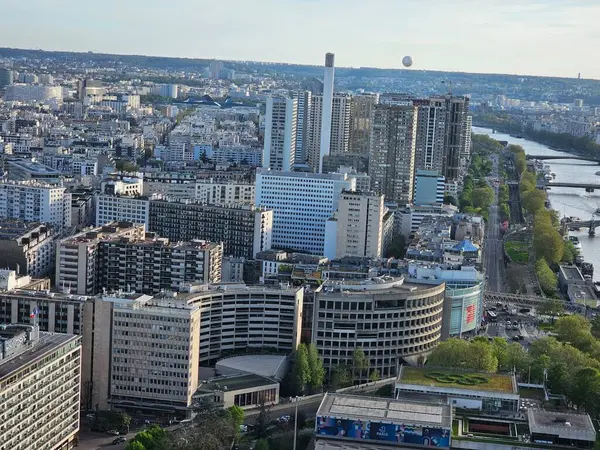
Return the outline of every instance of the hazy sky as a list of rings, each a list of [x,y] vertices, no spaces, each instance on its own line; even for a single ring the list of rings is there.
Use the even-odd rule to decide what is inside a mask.
[[[3,19],[0,29],[0,46],[96,52],[322,64],[327,50],[336,53],[336,66],[400,67],[402,56],[408,54],[413,57],[415,69],[435,69],[456,71],[512,73],[575,77],[579,71],[584,78],[600,78],[600,1],[594,0],[171,0],[0,0]]]

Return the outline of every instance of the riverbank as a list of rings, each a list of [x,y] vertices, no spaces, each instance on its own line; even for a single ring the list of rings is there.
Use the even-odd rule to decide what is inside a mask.
[[[508,123],[486,120],[480,117],[473,117],[474,127],[490,128],[496,131],[508,134],[516,139],[525,138],[539,144],[548,146],[551,150],[563,152],[574,156],[587,157],[598,157],[600,161],[600,145],[586,137],[578,137],[565,133],[555,133],[544,130],[535,130],[531,127],[523,127],[519,122],[510,122]]]
[[[600,205],[600,192],[589,193],[582,189],[552,187],[547,193],[547,197],[552,209],[558,212],[560,217],[573,216],[585,220],[590,219],[595,211]],[[552,169],[556,174],[556,182],[571,182],[575,180],[582,182],[598,182],[598,176],[594,174],[598,171],[598,166],[585,161],[573,160],[559,160],[550,162]],[[477,134],[483,134],[498,140],[523,147],[527,155],[558,156],[566,156],[566,153],[553,150],[542,144],[525,139],[520,139],[498,132],[493,134],[491,129],[474,127],[473,132]],[[584,260],[593,264],[596,268],[600,267],[600,237],[590,237],[585,229],[578,231],[570,231],[569,236],[577,236],[583,248],[580,252]],[[594,280],[600,281],[600,271],[594,271]]]

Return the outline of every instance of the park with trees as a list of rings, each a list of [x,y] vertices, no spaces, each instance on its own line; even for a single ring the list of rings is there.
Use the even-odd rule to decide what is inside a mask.
[[[527,170],[525,153],[521,146],[509,146],[509,150],[513,153],[515,160],[515,165],[520,176],[519,187],[522,207],[531,219],[533,234],[533,249],[536,258],[535,267],[535,272],[542,290],[548,296],[556,295],[557,283],[556,268],[560,262],[572,263],[578,253],[571,242],[566,242],[560,232],[560,224],[557,212],[546,208],[546,195],[545,191],[537,188],[537,178],[534,172]]]

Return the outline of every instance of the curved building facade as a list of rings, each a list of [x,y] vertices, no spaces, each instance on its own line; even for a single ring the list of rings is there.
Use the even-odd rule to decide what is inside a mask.
[[[401,362],[416,362],[420,356],[424,356],[434,348],[441,339],[445,297],[445,282],[436,285],[404,282],[404,278],[381,277],[362,282],[325,282],[315,293],[312,340],[323,359],[324,366],[329,372],[340,365],[352,366],[352,358],[355,349],[362,348],[369,362],[369,369],[360,374],[355,375],[358,380],[365,381],[371,371],[377,370],[381,378],[396,376]]]
[[[263,349],[289,353],[295,351],[300,342],[301,319],[304,292],[302,288],[288,288],[284,286],[260,286],[250,287],[242,284],[226,285],[212,285],[210,288],[201,292],[183,295],[188,304],[198,305],[201,311],[199,352],[201,365],[214,364],[223,357],[237,354],[241,351],[254,349],[258,352]]]
[[[464,333],[476,330],[480,327],[483,314],[483,306],[484,282],[468,282],[446,281],[446,297],[449,305],[451,305],[451,313],[448,325],[448,335],[452,336],[461,335]],[[446,336],[445,329],[443,335]]]

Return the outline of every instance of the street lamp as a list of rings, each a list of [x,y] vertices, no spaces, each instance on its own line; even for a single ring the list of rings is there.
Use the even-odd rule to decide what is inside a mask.
[[[298,396],[296,396],[295,399],[295,405],[294,424],[294,431],[293,446],[293,450],[296,450],[297,436],[297,425],[298,405]]]

